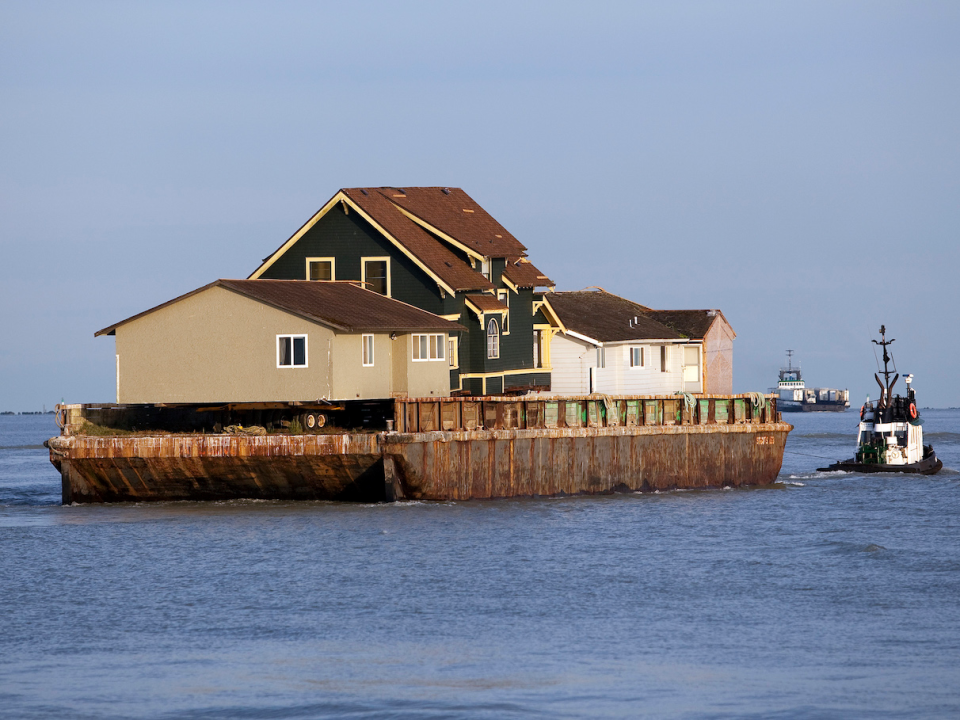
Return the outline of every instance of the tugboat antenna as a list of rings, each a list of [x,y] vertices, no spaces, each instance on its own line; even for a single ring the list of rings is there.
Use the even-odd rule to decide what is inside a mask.
[[[883,347],[883,357],[884,367],[883,371],[884,377],[884,384],[885,396],[882,400],[890,401],[891,384],[889,380],[890,373],[888,366],[891,359],[887,349],[895,340],[886,341],[885,336],[885,325],[881,325],[880,331],[881,337],[881,341],[871,340],[875,344]]]
[[[787,352],[788,360],[788,370],[792,370],[792,356],[794,352],[793,350],[789,349],[785,352]]]

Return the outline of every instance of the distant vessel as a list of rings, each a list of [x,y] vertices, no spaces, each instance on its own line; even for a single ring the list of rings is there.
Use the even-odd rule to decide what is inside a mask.
[[[787,350],[788,367],[780,369],[778,388],[771,388],[771,392],[777,392],[779,397],[778,408],[781,412],[822,411],[844,411],[850,406],[848,389],[818,388],[806,388],[802,377],[800,368],[792,368],[792,360],[793,350]]]
[[[905,375],[908,396],[893,396],[892,389],[900,375],[895,373],[892,382],[888,365],[891,359],[887,347],[895,341],[885,341],[885,326],[880,327],[881,340],[873,343],[883,346],[884,376],[883,382],[876,373],[875,378],[881,390],[880,398],[875,405],[868,400],[861,409],[861,421],[859,426],[857,450],[854,458],[838,462],[819,470],[824,471],[840,470],[854,472],[896,472],[926,474],[936,474],[942,467],[942,463],[937,457],[932,447],[923,445],[922,420],[917,409],[915,391],[911,386],[913,375]]]

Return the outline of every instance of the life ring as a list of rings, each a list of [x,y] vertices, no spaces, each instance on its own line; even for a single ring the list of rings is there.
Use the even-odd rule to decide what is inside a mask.
[[[909,407],[909,412],[910,416],[912,419],[916,419],[918,415],[917,409],[915,404],[911,403]]]

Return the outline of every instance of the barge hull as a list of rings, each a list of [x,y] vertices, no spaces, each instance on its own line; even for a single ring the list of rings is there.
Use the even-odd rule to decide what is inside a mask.
[[[525,429],[411,433],[372,433],[264,437],[189,435],[150,437],[58,437],[49,441],[52,462],[62,471],[64,503],[249,499],[386,501],[400,499],[447,500],[588,494],[769,484],[776,481],[790,424],[777,422],[731,425]]]

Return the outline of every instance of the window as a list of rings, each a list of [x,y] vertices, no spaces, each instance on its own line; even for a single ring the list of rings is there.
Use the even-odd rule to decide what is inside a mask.
[[[509,291],[505,290],[498,290],[497,293],[498,300],[507,307],[507,312],[503,318],[503,328],[502,333],[505,335],[509,334],[510,330],[509,329],[510,325],[509,320]]]
[[[459,367],[458,352],[458,339],[452,337],[448,339],[448,358],[450,367],[455,368]]]
[[[645,363],[644,348],[640,347],[630,348],[630,367],[643,367]]]
[[[373,258],[361,258],[362,263],[362,282],[366,283],[365,287],[379,294],[389,296],[391,289],[390,285],[389,258],[385,257],[377,257]]]
[[[534,330],[533,351],[533,368],[543,368],[543,330]]]
[[[696,346],[687,346],[683,348],[684,360],[683,381],[688,382],[695,383],[700,381],[699,365],[700,349]]]
[[[331,257],[322,258],[312,257],[306,258],[306,275],[307,279],[313,281],[330,281],[335,280],[335,273],[334,269],[335,263],[335,259]]]
[[[605,348],[601,347],[597,347],[597,361],[596,366],[599,368],[605,368]]]
[[[369,367],[374,365],[374,335],[370,334],[362,334],[362,366]]]
[[[491,277],[491,272],[490,263],[489,259],[485,259],[481,261],[481,275],[489,281]]]
[[[494,359],[499,358],[499,347],[500,331],[496,319],[491,318],[487,325],[487,359]]]
[[[667,372],[667,346],[663,345],[660,348],[660,356],[661,372]]]
[[[445,350],[446,342],[443,334],[416,334],[412,336],[413,342],[413,361],[421,361],[436,360],[441,361],[445,359]]]
[[[277,335],[277,368],[290,367],[307,367],[307,335]]]

